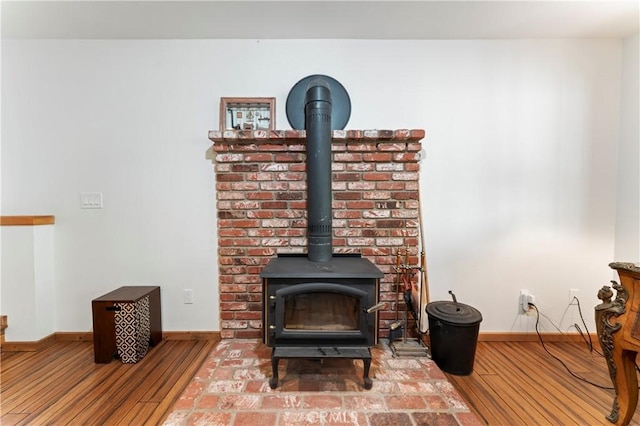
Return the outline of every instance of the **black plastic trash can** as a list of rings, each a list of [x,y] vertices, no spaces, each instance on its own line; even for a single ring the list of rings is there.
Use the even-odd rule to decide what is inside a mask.
[[[483,317],[478,310],[468,305],[458,303],[453,293],[449,292],[453,297],[454,301],[438,301],[427,304],[425,309],[428,317],[431,351],[432,358],[441,370],[454,375],[469,375],[473,372],[473,368],[480,323]]]

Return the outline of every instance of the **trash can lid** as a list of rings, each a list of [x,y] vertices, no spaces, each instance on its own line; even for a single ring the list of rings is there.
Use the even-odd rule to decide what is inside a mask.
[[[438,319],[459,325],[474,325],[482,321],[482,315],[478,310],[468,305],[457,302],[445,301],[438,301],[427,304],[425,310],[428,315]]]

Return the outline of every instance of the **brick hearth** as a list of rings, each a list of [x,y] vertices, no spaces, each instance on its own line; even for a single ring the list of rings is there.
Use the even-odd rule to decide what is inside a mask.
[[[305,130],[265,131],[210,131],[216,176],[221,334],[223,338],[261,338],[262,316],[262,285],[259,271],[278,253],[306,253],[306,199]],[[420,153],[424,130],[358,130],[334,131],[332,140],[333,240],[334,253],[361,253],[385,273],[381,283],[380,300],[390,302],[389,309],[380,313],[380,337],[387,337],[389,324],[395,319],[395,274],[393,269],[398,251],[409,249],[411,264],[418,264],[419,218],[418,203]]]
[[[326,360],[323,364],[313,360],[283,360],[280,366],[281,387],[272,390],[267,383],[271,372],[270,359],[271,349],[256,340],[240,340],[226,339],[217,345],[178,399],[163,426],[201,425],[269,425],[288,426],[311,425],[354,426],[427,425],[450,426],[479,426],[483,424],[433,361],[425,357],[396,358],[387,344],[379,344],[372,348],[373,356],[372,374],[375,378],[372,389],[368,391],[362,388],[362,362],[357,360],[343,359]]]

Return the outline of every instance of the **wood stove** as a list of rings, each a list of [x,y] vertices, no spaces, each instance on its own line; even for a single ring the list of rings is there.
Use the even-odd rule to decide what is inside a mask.
[[[368,260],[356,255],[335,255],[330,262],[313,262],[303,255],[281,255],[271,261],[262,271],[264,305],[263,316],[264,332],[263,337],[264,343],[273,348],[272,357],[273,376],[270,382],[272,389],[278,386],[278,363],[281,358],[333,358],[337,357],[362,359],[364,363],[364,387],[369,390],[372,383],[368,376],[371,359],[369,348],[377,343],[378,329],[378,310],[385,305],[379,303],[379,284],[383,273]]]
[[[278,384],[278,363],[281,358],[350,358],[364,360],[364,388],[369,389],[373,386],[369,374],[371,359],[370,347],[377,343],[378,329],[378,311],[387,305],[379,302],[379,286],[383,273],[368,260],[358,255],[334,255],[332,248],[331,139],[332,126],[344,126],[350,113],[350,104],[344,87],[330,77],[313,75],[299,81],[290,92],[287,102],[287,115],[294,128],[304,125],[307,137],[307,223],[308,255],[281,255],[271,260],[261,272],[263,284],[263,340],[272,350],[272,377],[269,385],[275,389]],[[338,115],[332,115],[334,101],[337,105]],[[299,116],[304,103],[304,120]]]

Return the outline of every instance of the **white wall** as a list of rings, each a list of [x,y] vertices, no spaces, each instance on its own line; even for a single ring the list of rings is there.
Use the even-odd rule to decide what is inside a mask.
[[[5,337],[6,341],[14,342],[21,341],[36,341],[48,336],[56,331],[54,267],[54,225],[40,225],[38,226],[3,226],[0,238],[2,246],[0,276],[2,283],[2,294],[0,300],[0,311],[10,319]]]
[[[616,170],[621,78],[621,42],[616,40],[472,41],[285,41],[263,40],[108,41],[2,40],[2,214],[56,214],[57,331],[82,331],[91,329],[90,300],[121,284],[161,284],[165,330],[218,330],[215,202],[213,165],[205,157],[208,130],[217,128],[220,96],[277,97],[277,129],[289,128],[285,114],[286,93],[300,78],[317,73],[332,75],[348,89],[353,104],[349,129],[425,128],[427,134],[421,179],[432,300],[448,299],[447,290],[453,289],[460,301],[477,307],[484,315],[481,331],[531,331],[532,319],[515,315],[520,288],[533,291],[541,311],[559,323],[567,306],[569,288],[579,288],[583,307],[593,332],[592,310],[597,290],[612,277],[607,264],[613,260],[616,210]],[[79,210],[79,192],[83,191],[102,191],[104,210]],[[183,288],[194,288],[196,304],[182,304]]]
[[[637,34],[624,40],[622,54],[622,77],[620,139],[618,157],[618,186],[617,203],[615,260],[620,261],[640,262],[640,141],[639,78],[640,74],[639,63],[639,38]]]

